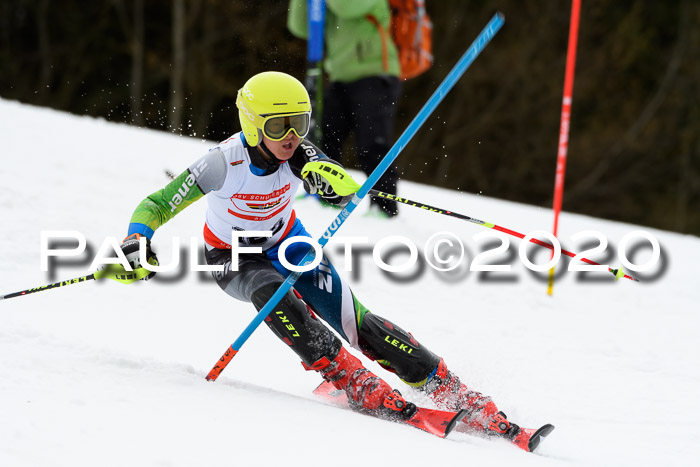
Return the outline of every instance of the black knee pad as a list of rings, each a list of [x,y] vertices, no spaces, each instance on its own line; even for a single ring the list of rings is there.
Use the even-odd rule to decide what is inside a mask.
[[[306,304],[294,290],[290,289],[273,309],[264,321],[282,341],[283,341],[309,366],[324,356],[332,359],[338,352],[342,344],[336,335],[332,332],[310,312]],[[263,307],[282,283],[274,283],[263,286],[252,294],[251,301],[258,311]]]
[[[362,351],[369,357],[379,361],[382,365],[387,366],[392,370],[404,381],[410,384],[416,384],[425,380],[437,368],[440,358],[422,345],[411,335],[399,327],[387,320],[371,313],[365,313],[359,332],[359,344]]]

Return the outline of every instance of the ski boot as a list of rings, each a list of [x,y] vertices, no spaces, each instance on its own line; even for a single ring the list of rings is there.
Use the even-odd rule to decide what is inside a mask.
[[[316,370],[320,372],[325,381],[313,391],[317,396],[344,404],[353,410],[382,419],[410,425],[443,438],[459,425],[466,415],[465,410],[444,411],[418,407],[414,404],[405,400],[398,390],[394,390],[384,381],[365,368],[359,360],[342,348],[333,360],[323,357],[313,364],[303,366],[308,370]]]
[[[499,410],[491,398],[476,391],[471,390],[464,385],[456,375],[447,369],[444,359],[440,359],[436,372],[422,388],[440,409],[453,411],[466,410],[468,415],[462,421],[469,429],[477,431],[484,431]]]
[[[499,410],[491,398],[469,388],[460,381],[458,377],[448,370],[442,358],[434,375],[423,388],[429,396],[441,409],[453,411],[463,409],[467,410],[467,415],[457,429],[460,431],[482,433],[498,436],[509,440],[514,444],[525,451],[532,452],[539,444],[542,438],[547,436],[554,429],[553,425],[547,424],[538,429],[522,428],[515,424],[508,421],[506,415]]]
[[[360,360],[348,352],[345,348],[341,347],[339,353],[333,360],[323,357],[311,365],[304,364],[305,369],[319,371],[324,379],[329,382],[335,387],[342,390],[347,394],[349,403],[352,408],[373,412],[385,411],[384,401],[392,392],[392,388],[383,380],[364,367]]]
[[[491,436],[496,436],[504,438],[508,440],[518,447],[528,452],[534,451],[538,446],[542,438],[550,434],[554,428],[552,424],[547,424],[538,429],[521,428],[516,424],[508,421],[506,415],[502,412],[498,412],[490,422],[485,432]]]

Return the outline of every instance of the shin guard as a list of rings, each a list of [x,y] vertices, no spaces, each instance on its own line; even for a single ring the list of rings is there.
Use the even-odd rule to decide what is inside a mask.
[[[290,289],[264,321],[281,340],[285,342],[306,364],[312,364],[324,356],[337,354],[342,345],[339,339],[321,322],[315,317],[301,298],[294,289]],[[253,292],[251,299],[256,309],[260,310],[279,287],[279,283],[271,283]]]
[[[359,331],[359,345],[363,353],[387,369],[397,374],[403,381],[412,386],[422,386],[440,362],[440,358],[422,345],[409,333],[389,321],[374,314],[367,312],[363,316]]]

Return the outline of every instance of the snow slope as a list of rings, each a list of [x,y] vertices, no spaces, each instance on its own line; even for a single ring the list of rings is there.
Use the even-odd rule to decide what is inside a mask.
[[[364,465],[655,466],[697,465],[700,446],[698,316],[700,289],[695,266],[700,263],[700,238],[647,229],[660,241],[665,265],[643,274],[640,284],[599,274],[583,282],[577,273],[565,273],[555,285],[553,298],[546,295],[546,283],[530,274],[515,255],[511,273],[440,275],[429,268],[402,283],[389,278],[364,254],[351,278],[355,292],[367,307],[410,330],[421,342],[444,357],[450,367],[477,390],[490,394],[509,418],[526,427],[551,422],[558,428],[533,456],[504,443],[454,432],[446,441],[411,428],[385,422],[326,405],[312,398],[319,376],[303,370],[295,356],[266,329],[257,330],[215,384],[203,377],[252,318],[252,306],[230,299],[202,274],[188,272],[181,277],[126,286],[108,281],[85,283],[0,302],[0,466],[33,466]],[[83,264],[58,268],[55,278],[40,270],[40,231],[78,230],[97,248],[106,236],[123,237],[132,211],[142,198],[167,183],[162,169],[183,170],[214,143],[60,113],[0,99],[0,147],[3,188],[0,192],[0,294],[4,294],[84,274],[92,257],[83,256]],[[338,236],[369,236],[370,246],[390,235],[405,235],[421,249],[430,235],[443,231],[455,233],[467,246],[466,266],[485,241],[472,239],[489,228],[404,206],[398,219],[386,222],[366,215],[366,200],[343,226]],[[551,228],[551,211],[402,181],[401,195],[523,232]],[[155,245],[162,263],[173,257],[170,239],[200,237],[206,202],[197,203],[157,232]],[[560,225],[562,239],[586,229],[605,233],[613,253],[626,233],[642,228],[563,212]],[[319,236],[337,213],[305,198],[297,203],[297,211],[312,235]],[[367,365],[416,402],[430,404],[370,361]],[[337,245],[327,247],[339,270],[345,263]],[[640,264],[650,257],[648,247],[628,256]],[[581,251],[583,243],[565,240],[566,249]],[[532,258],[541,263],[549,258],[532,247]],[[516,253],[520,241],[512,237],[511,252]],[[609,264],[620,265],[614,254]]]

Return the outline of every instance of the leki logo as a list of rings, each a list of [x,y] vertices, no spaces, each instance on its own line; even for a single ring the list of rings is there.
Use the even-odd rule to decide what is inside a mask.
[[[294,337],[300,337],[300,335],[288,318],[285,316],[283,311],[278,311],[274,312],[278,315],[278,317],[285,326],[290,332],[293,338]]]

